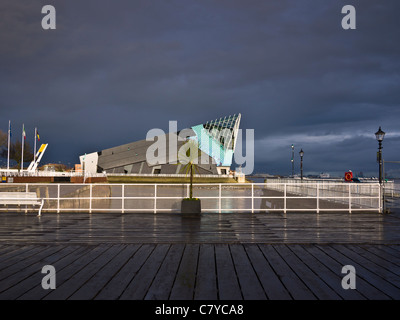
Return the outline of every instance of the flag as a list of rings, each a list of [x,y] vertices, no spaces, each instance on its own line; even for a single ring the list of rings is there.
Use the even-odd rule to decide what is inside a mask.
[[[26,139],[26,135],[24,127],[24,124],[23,126],[23,131],[22,135],[24,139]]]
[[[40,137],[38,132],[36,128],[36,133],[38,141],[40,141]]]

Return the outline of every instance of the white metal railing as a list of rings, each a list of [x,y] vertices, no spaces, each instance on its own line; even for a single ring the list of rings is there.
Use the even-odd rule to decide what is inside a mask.
[[[153,174],[147,173],[149,174],[135,173],[107,173],[104,175],[110,176],[131,177],[165,177],[184,178],[188,178],[188,174]],[[222,174],[218,175],[212,174],[194,174],[194,177],[211,178],[232,178],[237,176],[238,175],[228,174]]]
[[[381,189],[379,184],[372,184],[366,189],[362,189],[360,185],[352,183],[329,184],[329,187],[316,183],[312,189],[293,183],[235,183],[229,184],[223,183],[215,184],[193,184],[193,195],[202,200],[202,212],[209,212],[288,212],[306,212],[343,211],[347,212],[364,211],[382,212]],[[36,192],[38,197],[45,200],[42,211],[55,212],[123,212],[180,212],[180,203],[182,199],[189,196],[189,184],[76,184],[72,183],[48,184],[0,184],[0,192],[19,191]],[[2,206],[0,212],[11,208]]]

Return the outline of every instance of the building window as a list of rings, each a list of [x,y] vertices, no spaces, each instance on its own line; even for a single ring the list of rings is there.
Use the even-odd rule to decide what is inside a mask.
[[[161,173],[161,169],[154,169],[153,174],[160,174]]]

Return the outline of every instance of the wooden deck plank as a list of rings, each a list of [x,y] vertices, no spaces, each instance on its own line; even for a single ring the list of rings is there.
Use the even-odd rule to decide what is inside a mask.
[[[3,245],[1,246],[0,255],[0,262],[2,259],[2,257],[7,255],[11,252],[14,251],[18,250],[17,251],[21,248],[20,246],[10,245]]]
[[[359,246],[351,245],[346,246],[351,250],[358,254],[369,261],[377,265],[379,269],[382,268],[387,271],[395,277],[387,278],[385,274],[386,279],[392,281],[390,282],[400,288],[400,265],[396,264],[396,257],[390,256],[389,258],[388,255],[383,253],[382,250],[375,252],[369,248]],[[375,273],[380,274],[380,270]]]
[[[139,247],[138,249],[130,247],[132,254],[128,260],[123,266],[97,295],[94,299],[105,300],[114,300],[119,299],[124,290],[136,275],[155,248],[155,245],[146,244]]]
[[[231,253],[238,279],[241,289],[244,300],[265,300],[266,296],[263,288],[261,285],[256,273],[254,272],[253,267],[246,253],[243,246],[238,244],[230,245]]]
[[[305,249],[310,247],[310,245],[291,245],[290,248],[307,266],[309,268],[314,272],[315,276],[320,277],[328,286],[332,288],[337,295],[346,300],[363,300],[366,298],[360,294],[355,290],[344,290],[341,285],[342,277],[339,270],[336,272],[334,272],[319,260],[319,255],[314,256],[308,251]]]
[[[328,255],[329,257],[337,262],[336,271],[338,269],[340,273],[344,265],[353,265],[356,269],[356,275],[357,273],[356,282],[356,290],[369,299],[374,300],[385,300],[390,299],[390,296],[383,291],[379,290],[375,285],[375,284],[371,282],[369,278],[361,277],[359,276],[359,272],[361,268],[355,261],[348,257],[342,254],[333,247],[336,245],[326,245],[322,246],[318,245],[316,247],[318,248]],[[345,276],[343,273],[343,277]]]
[[[352,260],[353,261],[353,265],[356,269],[357,277],[362,277],[368,281],[381,291],[386,293],[393,299],[400,299],[399,277],[392,273],[377,265],[373,262],[365,258],[358,254],[353,250],[347,246],[341,245],[335,245],[335,249]]]
[[[171,292],[170,299],[175,300],[192,300],[194,297],[194,292],[196,281],[197,266],[198,262],[199,249],[199,245],[191,244],[187,244],[183,253],[182,259],[178,269],[174,283]]]
[[[279,278],[266,259],[258,246],[254,244],[246,244],[244,246],[248,256],[255,271],[263,287],[268,299],[275,300],[291,300],[292,298],[285,287],[282,283]]]
[[[22,220],[20,216],[13,214],[0,215],[0,243],[5,244],[47,244],[62,243],[67,244],[132,243],[226,243],[230,242],[277,243],[329,243],[333,242],[348,243],[365,243],[384,244],[400,242],[400,219],[387,215],[383,216],[373,213],[356,214],[334,213],[313,214],[309,213],[270,213],[266,214],[236,213],[221,214],[207,213],[202,214],[201,219],[185,224],[179,215],[166,213],[158,214],[135,213],[129,214],[105,213],[88,215],[87,213],[63,213],[58,215],[45,212],[39,221],[35,215],[27,214]]]
[[[20,250],[16,249],[15,251],[9,252],[5,254],[1,257],[0,262],[0,280],[3,278],[2,275],[3,270],[5,270],[16,263],[20,262],[27,258],[28,258],[45,249],[47,247],[43,246],[28,246],[26,247],[22,247]]]
[[[84,267],[77,267],[76,272],[72,274],[57,287],[63,290],[53,290],[44,298],[47,300],[63,300],[67,299],[97,272],[104,264],[109,259],[108,254],[111,250],[111,257],[114,252],[115,248],[109,245],[105,245],[94,248],[90,253],[94,252],[90,260],[86,261]]]
[[[89,300],[93,299],[96,295],[104,286],[107,282],[111,280],[113,276],[128,259],[131,255],[131,251],[127,249],[127,245],[112,245],[111,249],[104,253],[102,256],[106,255],[101,263],[99,260],[100,269],[87,281],[76,291],[67,299],[71,300]],[[138,245],[134,245],[134,247],[138,247]]]
[[[218,300],[217,287],[216,266],[214,245],[210,244],[201,244],[200,248],[197,277],[194,300]]]
[[[97,258],[93,251],[98,246],[74,246],[70,245],[54,246],[49,250],[41,251],[42,255],[34,256],[24,260],[32,263],[21,268],[21,273],[12,274],[6,281],[11,281],[7,289],[0,293],[0,299],[64,299],[68,297],[75,299],[106,299],[106,288],[118,288],[114,285],[119,278],[119,291],[113,292],[112,299],[119,299],[125,288],[131,286],[130,299],[179,299],[179,293],[185,299],[201,298],[207,300],[211,297],[224,300],[227,295],[242,299],[271,299],[282,297],[286,299],[305,299],[306,295],[301,292],[305,287],[309,294],[324,299],[328,299],[324,286],[319,287],[321,280],[343,299],[380,299],[397,298],[397,294],[400,290],[394,280],[399,278],[397,273],[398,266],[390,261],[369,251],[370,247],[365,245],[310,245],[218,244],[187,245],[185,258],[182,244],[162,245],[112,245],[102,246]],[[341,290],[341,267],[354,261],[357,273],[357,290]],[[52,264],[56,267],[57,277],[57,289],[53,291],[43,290],[40,284],[43,276],[39,271],[43,264]],[[174,278],[187,281],[182,294],[181,290],[183,282],[178,281]],[[114,254],[107,254],[107,247],[114,248]],[[168,251],[154,249],[161,246],[169,247]],[[259,288],[267,295],[260,298]],[[142,248],[142,252],[138,255],[138,247]],[[257,290],[251,291],[254,286],[258,286]],[[176,293],[171,294],[173,286]],[[386,276],[390,272],[392,278]],[[57,290],[62,291],[55,296]],[[65,283],[72,284],[72,288]]]
[[[0,256],[0,271],[10,265],[6,263],[7,260],[12,259],[17,256],[17,261],[23,258],[24,254],[30,250],[34,249],[34,246],[30,245],[25,245],[21,246],[13,246],[12,250],[5,252],[1,255]],[[9,263],[12,264],[13,262]]]
[[[142,267],[123,292],[120,298],[122,300],[142,300],[145,296],[163,261],[169,249],[170,245],[162,244],[156,246],[154,250],[148,258]]]
[[[46,246],[39,248],[36,252],[30,251],[30,255],[24,259],[19,261],[14,261],[14,263],[3,269],[0,273],[1,280],[0,281],[0,288],[4,288],[13,283],[13,281],[17,281],[13,275],[16,275],[17,279],[22,277],[27,276],[35,272],[35,270],[32,270],[31,265],[34,265],[37,261],[46,257],[51,254],[61,249],[58,247],[50,246]]]
[[[216,267],[217,271],[217,279],[219,298],[221,300],[241,300],[243,299],[234,266],[228,245],[217,244],[215,247]]]
[[[277,274],[281,281],[292,297],[293,299],[310,300],[315,300],[316,297],[291,269],[282,257],[278,253],[272,245],[264,245],[259,247],[260,248],[276,274]]]
[[[384,245],[367,245],[362,247],[366,248],[365,249],[381,258],[391,262],[397,265],[398,266],[400,266],[400,254],[397,250],[393,249],[392,250],[392,246]]]
[[[184,244],[173,244],[169,250],[160,268],[145,297],[146,300],[168,300],[171,292],[172,288],[182,257],[185,246]]]
[[[303,261],[290,250],[287,245],[274,245],[275,248],[281,256],[290,267],[317,298],[323,300],[334,300],[341,299],[339,295],[331,288],[320,278],[319,274],[314,273],[312,269]]]
[[[308,251],[312,255],[315,257],[328,268],[334,273],[338,273],[342,276],[342,280],[345,275],[340,273],[344,265],[343,262],[339,262],[341,257],[338,258],[335,251],[328,245],[318,246],[312,246],[305,246],[304,249]],[[357,283],[356,285],[358,293],[367,299],[373,300],[376,299],[380,300],[383,299],[388,299],[389,297],[378,290],[364,279],[360,278],[361,279],[357,279]],[[330,255],[332,250],[333,256]]]
[[[398,251],[400,254],[400,245],[397,243],[393,245],[390,247],[394,250]]]
[[[74,288],[74,283],[70,289],[66,283],[70,284],[69,280],[77,274],[84,271],[86,267],[90,267],[91,262],[96,259],[99,255],[110,247],[107,245],[99,245],[92,247],[86,252],[80,256],[70,264],[57,272],[56,268],[56,290],[46,290],[47,292],[42,298],[48,300],[57,300],[66,299]]]
[[[33,288],[41,285],[41,281],[44,276],[45,275],[41,273],[41,269],[46,265],[53,265],[59,260],[67,256],[79,248],[71,246],[56,246],[54,249],[54,253],[49,252],[47,256],[42,257],[37,257],[38,259],[36,263],[21,271],[8,278],[10,288],[0,294],[0,300],[5,299],[9,300],[18,298]],[[2,283],[0,285],[3,289]]]
[[[334,292],[344,299],[384,299],[397,298],[397,291],[400,287],[400,218],[393,215],[363,214],[310,214],[304,213],[282,214],[273,213],[265,214],[232,213],[224,214],[202,214],[200,219],[183,220],[179,214],[98,214],[64,213],[59,215],[44,213],[40,220],[33,214],[22,215],[8,214],[0,215],[0,277],[8,287],[2,290],[0,297],[24,299],[62,298],[81,299],[120,299],[125,291],[125,298],[144,299],[178,299],[180,294],[191,299],[246,299],[260,296],[260,291],[265,293],[264,299],[293,299],[334,298]],[[66,291],[59,293],[42,289],[40,283],[43,275],[35,268],[53,261],[57,274],[57,291]],[[357,272],[357,290],[341,290],[341,268],[346,264],[353,264]],[[185,277],[188,285],[182,290],[178,289]],[[161,245],[169,248],[164,255],[161,249]],[[107,254],[106,247],[114,249]],[[56,252],[57,245],[61,245],[61,250]],[[67,248],[73,250],[65,256]]]
[[[56,273],[66,268],[79,259],[80,259],[90,250],[85,246],[79,246],[76,250],[72,252],[68,255],[55,262],[53,265],[56,269]],[[46,296],[49,292],[48,290],[44,290],[41,286],[41,279],[40,282],[18,298],[22,300],[39,300]],[[61,280],[56,277],[56,286]]]

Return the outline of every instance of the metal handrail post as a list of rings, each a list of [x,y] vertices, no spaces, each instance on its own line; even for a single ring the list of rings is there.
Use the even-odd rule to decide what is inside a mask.
[[[157,184],[155,184],[154,187],[155,187],[154,192],[154,214],[158,213],[157,212]]]
[[[251,194],[251,202],[252,200],[251,205],[251,212],[254,213],[254,183],[252,183]]]
[[[121,210],[123,214],[125,210],[124,211],[125,207],[125,184],[122,184],[121,187]]]
[[[57,191],[57,213],[60,213],[60,184],[58,184]]]
[[[221,200],[222,194],[222,186],[223,185],[219,184],[219,196],[218,201],[219,209],[219,213],[223,212],[222,211],[222,198]]]
[[[89,213],[92,213],[92,190],[93,184],[90,184],[89,195]]]
[[[349,213],[353,212],[351,210],[351,184],[350,183],[348,184],[349,190]]]
[[[286,213],[286,208],[287,204],[286,202],[287,198],[286,200],[287,194],[287,185],[285,182],[284,187],[284,213]]]

